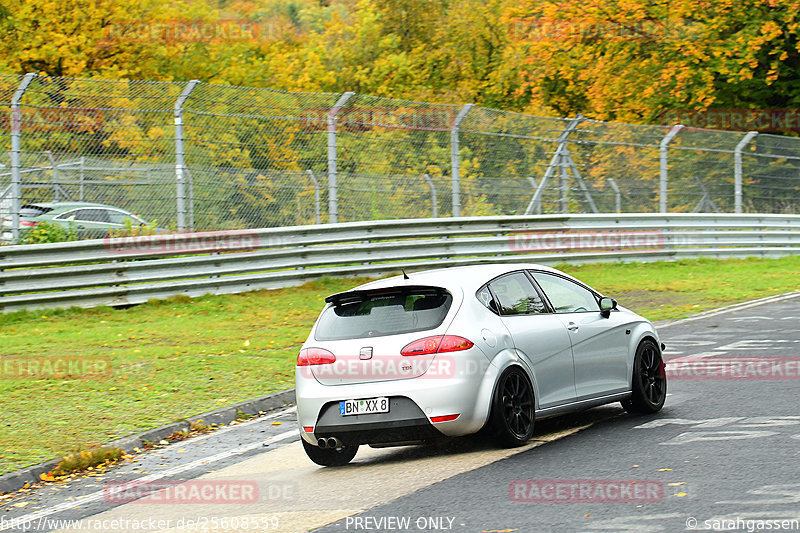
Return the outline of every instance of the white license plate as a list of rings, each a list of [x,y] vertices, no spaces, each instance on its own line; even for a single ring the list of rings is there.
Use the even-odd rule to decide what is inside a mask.
[[[352,400],[346,400],[340,401],[339,405],[340,415],[345,416],[363,414],[369,414],[389,412],[389,399],[385,397],[379,398],[364,399]]]

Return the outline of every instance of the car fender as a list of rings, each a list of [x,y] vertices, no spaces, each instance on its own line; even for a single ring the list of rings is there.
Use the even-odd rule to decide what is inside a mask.
[[[538,391],[534,375],[524,358],[520,357],[514,349],[506,349],[498,353],[494,358],[484,374],[483,379],[476,395],[473,411],[474,426],[471,431],[477,431],[487,423],[490,415],[493,398],[499,378],[505,370],[512,366],[521,367],[527,374],[533,386],[534,392],[535,409],[538,409]]]
[[[659,348],[659,353],[661,350],[661,343],[657,332],[650,322],[646,320],[629,325],[631,332],[628,350],[629,355],[628,360],[628,387],[631,388],[632,382],[633,368],[636,350],[641,342],[646,338],[652,338],[656,343]]]

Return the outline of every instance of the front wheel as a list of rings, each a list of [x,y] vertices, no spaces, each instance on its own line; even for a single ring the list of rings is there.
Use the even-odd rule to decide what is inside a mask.
[[[357,452],[359,447],[358,445],[344,445],[337,448],[321,448],[308,443],[301,437],[302,444],[307,455],[313,462],[321,466],[342,466],[347,464],[353,459]]]
[[[499,379],[493,400],[491,420],[495,438],[505,447],[517,447],[523,445],[533,436],[534,424],[534,396],[532,387],[526,374],[519,367],[511,367],[504,372]]]
[[[652,339],[646,339],[639,344],[635,355],[632,379],[632,393],[631,397],[621,402],[624,409],[629,413],[648,414],[657,412],[662,408],[665,401],[667,389],[667,383],[664,363],[657,345]]]

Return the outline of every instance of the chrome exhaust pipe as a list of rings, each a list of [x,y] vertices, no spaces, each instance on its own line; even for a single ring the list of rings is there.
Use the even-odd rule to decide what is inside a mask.
[[[342,446],[342,442],[337,438],[333,437],[329,437],[327,440],[327,447],[330,448],[338,448]]]
[[[328,447],[328,445],[327,440],[323,438],[319,438],[317,443],[320,448],[324,449]]]

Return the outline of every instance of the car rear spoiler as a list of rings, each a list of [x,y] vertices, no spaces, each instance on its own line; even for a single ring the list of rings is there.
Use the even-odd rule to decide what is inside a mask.
[[[340,305],[364,300],[375,295],[390,294],[414,293],[421,294],[439,294],[448,292],[445,288],[433,286],[409,285],[401,285],[403,286],[384,287],[361,290],[352,290],[334,294],[325,298],[325,302]]]

